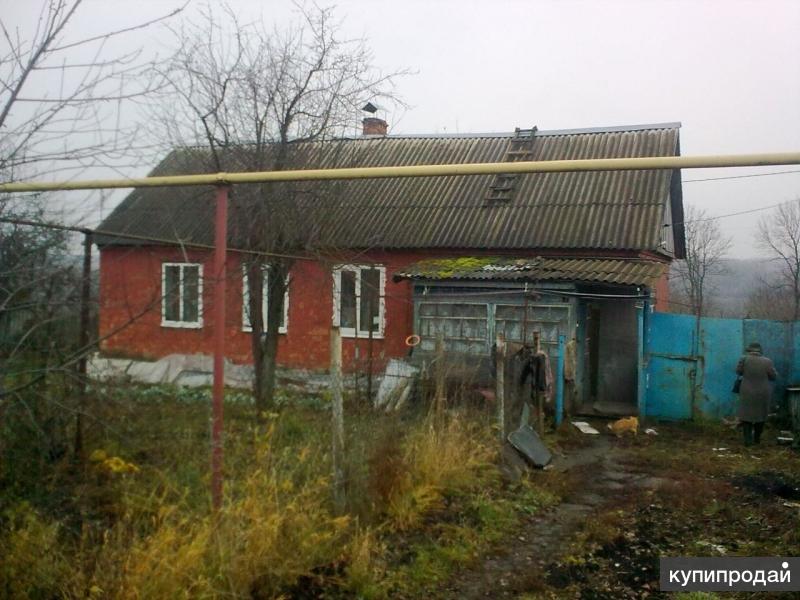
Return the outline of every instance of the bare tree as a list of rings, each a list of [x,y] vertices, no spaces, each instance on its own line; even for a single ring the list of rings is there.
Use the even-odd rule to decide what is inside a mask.
[[[152,68],[155,58],[146,59],[142,49],[111,54],[105,49],[110,41],[133,31],[143,29],[177,14],[181,8],[156,19],[86,37],[75,37],[71,27],[83,0],[45,0],[42,5],[34,28],[27,32],[0,16],[0,140],[0,176],[9,181],[22,173],[27,177],[64,170],[84,169],[93,165],[108,165],[131,149],[133,126],[126,130],[118,118],[124,104],[150,94],[162,84]]]
[[[119,117],[125,106],[154,92],[163,82],[152,68],[154,58],[146,59],[142,49],[113,53],[105,49],[110,41],[165,20],[183,10],[179,8],[164,16],[91,36],[77,36],[73,26],[76,15],[83,4],[83,0],[45,0],[41,4],[37,19],[29,30],[0,14],[0,180],[11,181],[22,177],[33,178],[43,174],[66,173],[71,175],[94,166],[113,166],[134,148],[134,126],[124,127]],[[63,233],[31,233],[29,229],[3,224],[0,229],[3,246],[3,259],[0,276],[0,326],[20,327],[22,314],[34,314],[32,305],[46,281],[64,268],[67,243]],[[0,218],[45,218],[48,196],[20,197],[1,195],[0,200]]]
[[[765,277],[760,277],[755,287],[746,298],[744,309],[746,318],[785,321],[792,320],[795,309],[794,298],[790,289],[785,286],[777,285]]]
[[[366,101],[380,99],[394,102],[393,81],[400,73],[383,74],[373,67],[371,53],[364,40],[343,40],[331,8],[298,6],[299,21],[284,29],[269,29],[261,22],[242,24],[229,6],[223,9],[222,16],[206,6],[197,22],[185,22],[181,28],[173,28],[177,50],[163,72],[172,89],[166,119],[171,145],[200,144],[206,149],[198,152],[208,170],[278,170],[322,160],[324,142],[334,140],[353,127],[358,110]],[[276,378],[276,361],[279,331],[293,252],[309,252],[324,246],[319,227],[307,209],[309,202],[337,188],[333,185],[266,184],[236,187],[233,208],[242,217],[232,225],[249,249],[262,252],[247,264],[248,299],[255,373],[254,392],[257,412],[262,415],[272,404]],[[295,157],[293,150],[300,142],[319,142],[316,156]],[[266,319],[262,313],[262,291],[267,290]]]
[[[698,319],[707,313],[712,295],[716,290],[714,277],[725,272],[724,258],[731,246],[732,240],[723,234],[717,221],[707,215],[704,210],[689,206],[686,211],[684,224],[686,235],[686,258],[677,263],[676,271],[682,288],[683,296],[687,301],[689,309]]]
[[[85,35],[75,20],[84,7],[84,0],[42,0],[32,22],[14,21],[32,3],[20,3],[20,10],[4,10],[0,16],[0,181],[9,181],[49,176],[67,179],[93,167],[121,168],[137,153],[136,127],[121,117],[130,115],[129,107],[164,85],[152,66],[156,60],[142,49],[113,51],[113,45],[130,33],[147,28],[180,12],[182,7],[156,19],[135,21],[124,27]],[[54,197],[45,195],[19,197],[0,195],[0,401],[0,420],[4,442],[12,445],[11,437],[33,453],[37,445],[20,433],[27,425],[50,457],[62,454],[54,448],[65,447],[64,427],[52,423],[66,424],[65,410],[78,412],[70,400],[73,377],[69,353],[85,356],[86,348],[76,348],[78,315],[80,302],[78,266],[71,256],[66,232],[18,225],[19,220],[46,221]],[[64,376],[56,382],[55,372]]]
[[[756,243],[759,248],[765,251],[781,265],[776,282],[765,284],[771,287],[777,292],[782,290],[791,300],[791,320],[798,320],[800,316],[800,198],[780,205],[771,214],[760,221],[756,238]]]

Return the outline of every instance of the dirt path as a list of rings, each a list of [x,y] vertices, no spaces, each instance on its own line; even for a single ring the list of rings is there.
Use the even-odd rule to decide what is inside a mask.
[[[575,472],[581,475],[582,481],[564,502],[538,515],[520,526],[519,531],[505,542],[500,552],[484,557],[481,564],[456,576],[443,597],[472,599],[485,598],[514,598],[535,586],[534,581],[540,580],[545,566],[561,556],[575,533],[585,521],[605,507],[613,505],[620,492],[633,486],[644,489],[658,487],[664,481],[645,473],[632,471],[620,463],[621,450],[616,447],[615,439],[602,435],[592,438],[592,444],[553,459],[553,470]]]

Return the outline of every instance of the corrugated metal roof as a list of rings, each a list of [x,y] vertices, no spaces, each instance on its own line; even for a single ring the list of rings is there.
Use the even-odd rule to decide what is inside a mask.
[[[574,258],[552,258],[544,257],[519,259],[504,257],[464,257],[456,258],[423,260],[394,273],[394,279],[415,279],[435,281],[452,280],[495,281],[567,281],[630,285],[643,285],[652,287],[668,268],[668,264],[656,261],[640,260]]]
[[[605,133],[619,131],[635,131],[640,130],[673,128],[678,129],[682,126],[681,122],[669,122],[665,123],[643,124],[599,127],[573,128],[568,129],[548,130],[537,130],[539,135],[564,135],[594,133]],[[375,137],[406,138],[428,138],[432,137],[447,138],[513,137],[516,132],[503,132],[463,133],[419,134],[390,134],[386,136],[372,136]]]
[[[485,199],[494,175],[358,180],[333,183],[304,183],[237,186],[232,203],[231,245],[245,244],[258,211],[267,210],[272,236],[280,226],[285,237],[296,238],[300,247],[309,247],[307,235],[313,235],[312,245],[340,248],[565,249],[659,250],[666,202],[673,201],[673,219],[682,221],[682,211],[670,189],[670,178],[680,176],[669,171],[616,171],[612,172],[527,174],[519,176],[511,202],[488,204]],[[289,166],[303,168],[502,162],[512,134],[461,136],[396,137],[390,136],[292,144]],[[196,188],[151,188],[134,190],[101,225],[100,230],[212,244],[213,210],[210,190]],[[679,154],[678,123],[595,130],[537,132],[532,146],[533,160],[669,156]],[[207,150],[191,148],[172,151],[151,174],[155,175],[212,172]],[[225,170],[241,172],[248,146],[226,154]],[[126,243],[101,236],[98,243]],[[302,222],[303,235],[297,235],[297,222]],[[265,169],[271,164],[270,157],[263,158]]]

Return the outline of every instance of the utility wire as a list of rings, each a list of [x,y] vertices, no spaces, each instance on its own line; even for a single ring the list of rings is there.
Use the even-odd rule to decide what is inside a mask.
[[[100,235],[121,239],[137,241],[143,241],[165,245],[208,250],[215,250],[215,245],[184,241],[177,239],[170,239],[111,231],[75,226],[71,226],[34,220],[0,217],[0,223],[6,223],[16,225],[28,226],[87,234]],[[303,260],[321,260],[321,257],[314,257],[271,252],[251,250],[228,247],[227,251],[229,252],[260,256],[265,256]]]
[[[795,174],[800,173],[800,170],[790,170],[784,171],[741,175],[735,176],[726,176],[697,179],[683,180],[682,183],[689,183],[713,181],[728,180],[770,176],[789,174]]]
[[[124,234],[96,229],[23,219],[0,217],[0,222],[19,225],[38,227],[89,234],[106,235],[125,239],[130,238],[135,240],[146,241],[183,246],[189,248],[195,248],[213,250],[213,245],[186,242],[174,240],[129,234]],[[633,295],[601,294],[587,294],[576,292],[540,289],[534,292],[553,295],[580,296],[610,298],[645,298],[649,296]],[[227,248],[229,252],[315,261],[320,261],[324,257],[295,255]],[[530,293],[523,289],[516,290],[469,292],[463,292],[459,295],[474,296],[501,295],[507,294],[512,295]],[[632,260],[637,261],[643,259],[628,257],[621,257],[622,260]],[[380,297],[400,297],[389,294],[384,294]],[[579,258],[575,256],[566,256],[562,258],[574,259]],[[367,287],[371,287],[367,282]]]
[[[688,221],[677,222],[670,224],[664,224],[664,227],[669,227],[677,225],[682,225],[692,223],[710,221],[741,215],[754,213],[772,209],[787,203],[785,202],[780,202],[763,207],[742,211],[720,215],[701,218]]]
[[[0,217],[0,223],[46,228],[58,230],[105,236],[123,240],[142,241],[166,245],[207,250],[213,250],[215,245],[185,241],[178,239],[171,239],[76,226],[71,226],[34,220]],[[242,254],[299,260],[322,260],[322,257],[297,255],[285,253],[251,250],[233,247],[228,247],[226,251]],[[780,206],[786,202],[772,204],[764,207],[687,221],[676,222],[669,224],[664,224],[663,227],[670,227],[698,222],[709,221],[768,210]]]
[[[136,241],[145,241],[165,245],[206,250],[214,250],[214,246],[209,244],[197,243],[174,239],[163,238],[133,234],[76,226],[72,226],[42,221],[5,217],[0,217],[0,223],[5,223],[89,234],[102,235],[122,239],[130,239]],[[235,253],[302,260],[350,264],[357,265],[361,261],[371,264],[375,262],[365,257],[351,256],[347,259],[336,257],[332,255],[299,255],[242,249],[228,246],[227,252]],[[595,256],[580,254],[549,254],[544,258],[577,260],[582,259],[599,259]],[[652,260],[647,258],[619,256],[613,260],[632,261]],[[366,252],[377,247],[363,249]]]

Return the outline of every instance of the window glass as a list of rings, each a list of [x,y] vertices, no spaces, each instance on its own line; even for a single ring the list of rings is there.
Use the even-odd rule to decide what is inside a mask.
[[[243,327],[246,329],[252,329],[251,311],[250,302],[250,292],[249,273],[250,265],[242,265],[243,277]],[[262,312],[262,326],[266,326],[266,298],[264,294],[266,293],[266,272],[262,271],[263,275],[262,284]]]
[[[371,326],[373,333],[379,331],[379,324],[378,319],[380,308],[380,271],[377,269],[361,269],[360,294],[359,331],[368,333]]]
[[[180,321],[180,266],[165,266],[164,285],[164,319],[168,321]]]
[[[246,330],[252,330],[252,322],[250,316],[250,291],[247,265],[243,265],[243,328]],[[262,272],[262,325],[265,331],[268,326],[269,285],[269,266],[264,266]],[[280,315],[280,319],[279,328],[281,333],[285,333],[288,305],[288,285],[289,279],[287,277],[284,289],[283,302],[283,306]]]
[[[188,265],[183,267],[183,310],[182,321],[187,322],[197,322],[199,319],[199,267],[195,265]]]
[[[201,291],[202,286],[201,275],[201,266],[197,264],[164,264],[162,268],[163,278],[163,310],[162,319],[165,324],[171,324],[178,326],[183,323],[191,325],[201,325],[201,308],[202,304]]]
[[[243,327],[248,328],[252,328],[252,323],[250,310],[249,289],[249,283],[248,278],[246,273],[244,274],[243,289]]]
[[[349,337],[368,337],[370,332],[379,337],[383,335],[384,300],[382,288],[385,284],[385,268],[381,266],[342,265],[334,270],[335,295],[334,304],[334,321],[342,330],[342,334]]]
[[[269,273],[264,273],[263,300],[263,320],[266,329],[268,316],[267,307],[268,309],[270,296],[269,291]],[[286,318],[286,304],[288,300],[286,292],[288,288],[284,287],[283,299],[282,301],[283,305],[281,309],[280,315],[279,328],[285,328],[286,324],[285,322]]]
[[[356,328],[357,307],[356,296],[356,272],[348,270],[342,270],[340,273],[340,327],[345,328]]]

